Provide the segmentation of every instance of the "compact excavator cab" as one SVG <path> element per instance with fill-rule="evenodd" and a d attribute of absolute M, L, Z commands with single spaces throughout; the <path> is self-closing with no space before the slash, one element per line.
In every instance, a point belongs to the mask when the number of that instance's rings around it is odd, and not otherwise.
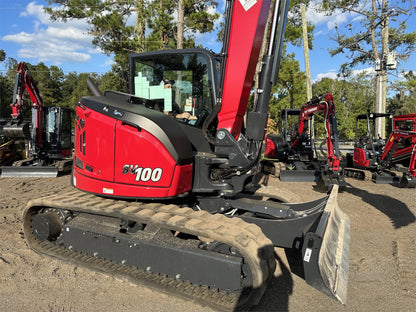
<path fill-rule="evenodd" d="M 109 91 L 102 95 L 83 98 L 77 108 L 76 126 L 75 161 L 73 184 L 81 189 L 98 194 L 122 197 L 147 198 L 167 198 L 188 192 L 192 189 L 195 153 L 212 153 L 212 149 L 203 133 L 204 124 L 213 110 L 216 97 L 216 58 L 210 53 L 201 49 L 191 49 L 133 54 L 129 56 L 130 72 L 129 86 L 130 94 Z M 187 113 L 188 118 L 179 119 L 175 116 L 183 112 Z M 89 153 L 90 149 L 99 153 Z M 167 81 L 171 87 L 166 89 Z"/>
<path fill-rule="evenodd" d="M 150 100 L 147 104 L 148 107 L 158 110 L 171 113 L 172 117 L 176 117 L 180 113 L 184 112 L 188 113 L 191 117 L 186 119 L 176 118 L 180 121 L 199 128 L 202 128 L 203 123 L 211 112 L 215 102 L 216 95 L 215 80 L 218 79 L 214 69 L 216 61 L 212 55 L 204 50 L 194 49 L 181 51 L 175 50 L 168 52 L 153 52 L 141 54 L 132 54 L 129 58 L 130 70 L 129 91 L 138 97 Z M 171 85 L 171 88 L 166 88 L 166 84 Z"/>

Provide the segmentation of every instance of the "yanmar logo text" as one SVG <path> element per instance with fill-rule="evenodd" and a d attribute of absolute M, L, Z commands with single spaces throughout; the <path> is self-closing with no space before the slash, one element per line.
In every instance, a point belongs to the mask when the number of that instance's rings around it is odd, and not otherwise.
<path fill-rule="evenodd" d="M 147 181 L 157 182 L 161 179 L 162 175 L 163 172 L 161 168 L 157 168 L 153 169 L 148 167 L 144 168 L 143 168 L 138 165 L 126 165 L 128 164 L 124 165 L 122 170 L 122 174 L 128 174 L 135 175 L 135 181 L 138 182 L 149 182 Z"/>

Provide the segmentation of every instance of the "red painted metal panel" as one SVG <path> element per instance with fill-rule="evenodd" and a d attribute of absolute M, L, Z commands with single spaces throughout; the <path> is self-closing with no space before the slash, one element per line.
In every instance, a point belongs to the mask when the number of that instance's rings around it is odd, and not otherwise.
<path fill-rule="evenodd" d="M 411 126 L 408 130 L 408 131 L 412 131 L 415 132 L 416 130 L 416 113 L 412 113 L 414 114 L 400 115 L 393 116 L 393 130 L 400 130 L 401 122 L 406 121 L 408 121 L 408 125 Z"/>
<path fill-rule="evenodd" d="M 365 152 L 363 149 L 359 148 L 354 148 L 353 155 L 353 162 L 359 166 L 368 168 L 369 166 L 369 161 L 370 160 L 366 159 Z"/>
<path fill-rule="evenodd" d="M 171 184 L 176 163 L 166 148 L 151 134 L 144 130 L 140 130 L 122 123 L 118 120 L 116 128 L 116 144 L 115 149 L 116 153 L 115 160 L 115 175 L 114 181 L 118 183 L 122 183 L 147 186 L 169 187 Z"/>
<path fill-rule="evenodd" d="M 179 166 L 163 144 L 147 131 L 130 126 L 90 109 L 77 107 L 76 111 L 75 152 L 76 159 L 73 174 L 73 182 L 76 187 L 87 192 L 109 195 L 117 197 L 146 198 L 159 198 L 170 197 L 190 191 L 192 187 L 193 164 Z"/>
<path fill-rule="evenodd" d="M 235 137 L 239 136 L 243 119 L 245 114 L 254 76 L 262 41 L 267 18 L 270 8 L 270 0 L 260 0 L 246 10 L 238 0 L 234 2 L 229 41 L 228 53 L 222 98 L 222 108 L 218 115 L 219 124 L 218 129 L 225 128 Z"/>
<path fill-rule="evenodd" d="M 265 143 L 265 151 L 264 153 L 265 157 L 274 158 L 276 157 L 276 147 L 273 141 L 267 137 L 266 136 Z"/>
<path fill-rule="evenodd" d="M 73 183 L 77 188 L 87 192 L 98 194 L 108 195 L 114 197 L 139 198 L 147 198 L 151 199 L 158 198 L 165 198 L 172 197 L 184 193 L 189 190 L 192 181 L 192 176 L 193 166 L 191 165 L 180 166 L 176 166 L 173 174 L 172 183 L 172 187 L 141 186 L 130 184 L 117 183 L 108 181 L 103 181 L 92 178 L 83 174 L 78 170 L 74 170 L 73 175 Z"/>
<path fill-rule="evenodd" d="M 83 169 L 75 167 L 75 170 L 80 171 L 86 175 L 100 180 L 113 181 L 114 171 L 114 137 L 116 120 L 87 108 L 84 109 L 77 106 L 76 111 L 77 116 L 75 128 L 75 155 L 83 164 Z"/>

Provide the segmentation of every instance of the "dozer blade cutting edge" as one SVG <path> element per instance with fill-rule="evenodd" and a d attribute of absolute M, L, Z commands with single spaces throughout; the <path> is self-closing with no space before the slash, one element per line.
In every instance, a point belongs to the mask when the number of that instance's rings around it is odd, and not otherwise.
<path fill-rule="evenodd" d="M 1 172 L 1 177 L 20 177 L 18 178 L 27 177 L 57 177 L 59 172 L 58 168 L 54 166 L 33 166 L 35 167 L 29 166 L 4 166 L 0 168 Z"/>
<path fill-rule="evenodd" d="M 388 173 L 384 173 L 380 174 L 376 173 L 375 175 L 374 173 L 374 182 L 377 184 L 398 184 L 400 181 L 400 177 L 393 174 Z"/>
<path fill-rule="evenodd" d="M 315 288 L 339 300 L 342 304 L 346 304 L 347 300 L 349 261 L 350 221 L 348 216 L 342 212 L 337 203 L 337 199 L 338 185 L 334 185 L 332 189 L 324 210 L 315 231 L 306 234 L 302 250 L 303 263 L 306 282 Z"/>
<path fill-rule="evenodd" d="M 320 174 L 320 172 L 316 170 L 282 170 L 281 169 L 279 179 L 280 177 L 280 181 L 285 182 L 317 182 L 319 178 Z"/>
<path fill-rule="evenodd" d="M 22 165 L 4 166 L 0 167 L 0 177 L 15 177 L 20 178 L 27 177 L 31 178 L 38 177 L 45 178 L 56 177 L 71 173 L 73 158 L 66 158 L 57 162 L 49 165 L 32 164 L 26 165 Z"/>

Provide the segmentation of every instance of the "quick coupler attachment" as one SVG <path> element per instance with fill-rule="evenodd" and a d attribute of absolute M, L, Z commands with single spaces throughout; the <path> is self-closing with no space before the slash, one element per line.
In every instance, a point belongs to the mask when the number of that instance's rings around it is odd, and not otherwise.
<path fill-rule="evenodd" d="M 343 304 L 346 304 L 347 300 L 349 261 L 350 221 L 348 216 L 342 212 L 337 203 L 337 199 L 338 185 L 333 185 L 328 201 L 315 231 L 306 233 L 303 244 L 302 251 L 303 264 L 306 282 L 315 288 L 338 300 Z"/>
<path fill-rule="evenodd" d="M 328 192 L 331 190 L 333 185 L 338 185 L 338 192 L 344 192 L 346 189 L 346 183 L 343 175 L 338 174 L 334 174 L 322 172 L 319 177 L 318 181 L 317 182 L 317 190 L 324 193 Z"/>

